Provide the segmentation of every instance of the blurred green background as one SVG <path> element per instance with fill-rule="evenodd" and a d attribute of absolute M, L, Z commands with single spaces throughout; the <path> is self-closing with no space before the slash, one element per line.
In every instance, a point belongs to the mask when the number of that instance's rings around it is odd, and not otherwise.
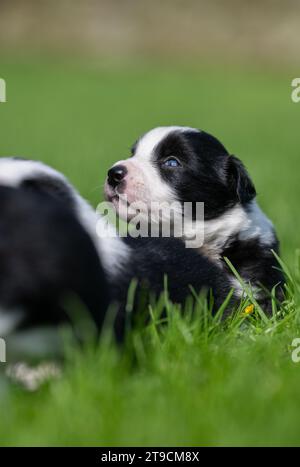
<path fill-rule="evenodd" d="M 102 199 L 102 189 L 107 170 L 113 162 L 127 156 L 131 145 L 140 134 L 157 125 L 186 125 L 201 128 L 218 136 L 228 149 L 244 161 L 257 187 L 259 203 L 275 223 L 282 246 L 283 258 L 291 265 L 300 242 L 299 234 L 300 166 L 300 105 L 291 101 L 291 80 L 300 76 L 299 50 L 300 4 L 296 1 L 184 1 L 90 0 L 34 1 L 0 0 L 0 76 L 7 82 L 7 102 L 0 105 L 0 156 L 17 155 L 44 161 L 64 172 L 94 206 Z M 240 444 L 259 441 L 255 436 L 255 426 L 246 428 L 257 404 L 261 415 L 266 399 L 255 400 L 240 424 L 229 418 L 235 406 L 237 421 L 241 406 L 236 405 L 236 395 L 251 388 L 252 381 L 249 374 L 261 379 L 264 391 L 263 373 L 268 366 L 238 369 L 224 358 L 229 370 L 222 379 L 216 359 L 207 370 L 209 377 L 218 372 L 219 382 L 212 380 L 212 387 L 219 388 L 212 398 L 207 393 L 202 406 L 199 399 L 199 410 L 205 409 L 207 400 L 222 404 L 222 389 L 233 374 L 236 381 L 243 375 L 245 386 L 227 386 L 231 397 L 218 434 L 211 428 L 212 436 L 206 429 L 217 424 L 217 411 L 212 410 L 208 423 L 199 427 L 195 422 L 194 430 L 186 438 L 178 427 L 167 435 L 169 415 L 185 390 L 180 388 L 174 407 L 171 400 L 160 432 L 159 414 L 148 427 L 145 436 L 132 437 L 137 442 L 186 442 L 214 444 L 216 440 L 231 443 L 238 439 Z M 26 431 L 27 420 L 35 420 L 35 437 L 39 429 L 39 420 L 34 413 L 34 404 L 27 405 L 28 399 L 21 399 L 19 410 L 25 416 L 21 433 L 15 438 L 20 442 L 34 443 L 34 436 Z M 105 394 L 97 394 L 97 384 L 93 381 L 93 399 L 88 403 L 89 385 L 82 394 L 92 420 L 94 404 L 103 400 L 108 415 L 115 402 L 109 398 L 110 387 Z M 90 435 L 78 421 L 82 434 L 75 432 L 65 418 L 66 442 L 85 440 L 86 445 Z M 149 403 L 149 418 L 151 410 L 151 394 L 141 396 L 148 382 L 135 380 L 141 387 L 135 407 L 141 412 L 138 423 L 143 421 L 143 404 Z M 101 432 L 107 442 L 128 441 L 128 436 L 117 436 L 110 425 Z M 11 445 L 14 439 L 14 421 L 19 424 L 17 411 L 4 438 Z M 274 411 L 273 439 L 267 438 L 270 443 L 280 439 L 280 424 Z M 297 421 L 294 417 L 294 429 L 286 435 L 285 441 L 297 442 Z M 289 366 L 292 387 L 296 391 L 299 378 Z M 287 427 L 293 417 L 293 405 L 288 406 Z M 226 428 L 230 419 L 235 428 L 226 438 Z M 71 387 L 67 386 L 62 402 L 69 400 Z M 262 432 L 267 420 L 257 414 Z M 175 374 L 178 378 L 185 371 L 183 362 Z M 42 430 L 38 441 L 44 444 L 47 437 Z M 185 414 L 188 421 L 194 411 L 192 405 Z M 263 344 L 255 356 L 264 354 Z M 287 404 L 290 398 L 287 391 L 284 400 Z M 157 387 L 155 378 L 149 387 Z M 169 379 L 163 389 L 169 391 Z M 60 442 L 54 434 L 51 441 Z M 162 384 L 158 373 L 158 387 Z M 281 384 L 286 374 L 283 369 Z"/>

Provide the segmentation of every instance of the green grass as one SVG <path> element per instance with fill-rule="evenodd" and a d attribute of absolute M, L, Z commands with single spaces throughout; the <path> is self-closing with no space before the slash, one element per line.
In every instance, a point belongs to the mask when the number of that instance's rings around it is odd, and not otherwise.
<path fill-rule="evenodd" d="M 170 307 L 168 326 L 157 327 L 155 317 L 148 329 L 134 333 L 130 344 L 121 353 L 105 338 L 99 348 L 69 354 L 62 379 L 51 383 L 35 393 L 28 393 L 16 386 L 0 386 L 0 445 L 285 445 L 300 445 L 300 432 L 298 414 L 300 410 L 300 366 L 291 361 L 291 341 L 300 335 L 299 279 L 295 265 L 295 251 L 299 246 L 300 217 L 298 211 L 300 190 L 299 177 L 299 120 L 300 106 L 292 103 L 290 97 L 290 81 L 298 72 L 232 67 L 203 65 L 183 66 L 135 63 L 119 65 L 73 63 L 4 57 L 1 61 L 0 76 L 7 80 L 8 103 L 0 105 L 0 155 L 19 155 L 44 161 L 63 171 L 87 198 L 95 205 L 100 201 L 105 173 L 113 162 L 128 155 L 130 146 L 137 136 L 153 126 L 168 124 L 179 124 L 200 127 L 217 135 L 231 151 L 245 162 L 257 186 L 260 204 L 275 223 L 282 245 L 282 257 L 292 272 L 283 320 L 263 320 L 259 315 L 243 317 L 240 310 L 234 320 L 222 325 L 212 322 L 201 303 L 195 316 L 182 318 L 176 307 Z"/>

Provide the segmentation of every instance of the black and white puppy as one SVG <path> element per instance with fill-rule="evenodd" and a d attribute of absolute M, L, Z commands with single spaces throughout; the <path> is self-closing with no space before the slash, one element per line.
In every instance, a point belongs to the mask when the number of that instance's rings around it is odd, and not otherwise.
<path fill-rule="evenodd" d="M 283 277 L 277 268 L 277 263 L 271 250 L 278 252 L 279 244 L 272 224 L 259 207 L 255 199 L 256 193 L 254 185 L 242 162 L 234 156 L 230 155 L 223 145 L 213 136 L 203 131 L 187 127 L 157 127 L 144 135 L 133 145 L 131 158 L 117 162 L 109 171 L 105 189 L 107 199 L 113 202 L 122 217 L 129 212 L 121 203 L 124 196 L 127 204 L 143 201 L 145 206 L 151 206 L 153 212 L 153 201 L 160 203 L 186 202 L 195 203 L 200 202 L 204 203 L 204 242 L 198 251 L 210 259 L 223 270 L 227 272 L 237 290 L 238 284 L 224 262 L 224 257 L 228 257 L 246 282 L 250 283 L 254 290 L 259 289 L 257 296 L 268 311 L 271 302 L 262 291 L 261 286 L 271 290 L 275 285 L 283 283 Z M 190 229 L 197 229 L 197 222 L 194 216 L 195 212 L 192 208 L 182 239 L 190 238 Z M 278 287 L 278 296 L 282 295 Z"/>
<path fill-rule="evenodd" d="M 44 325 L 55 325 L 68 320 L 68 316 L 62 305 L 62 298 L 66 292 L 74 292 L 90 312 L 97 327 L 101 329 L 109 301 L 117 302 L 119 307 L 115 323 L 117 338 L 122 340 L 124 331 L 128 288 L 133 277 L 138 280 L 138 290 L 157 295 L 164 290 L 164 277 L 168 276 L 168 286 L 170 299 L 182 304 L 190 293 L 190 285 L 198 292 L 212 289 L 215 299 L 215 309 L 220 305 L 229 293 L 231 285 L 227 279 L 209 259 L 186 249 L 181 241 L 172 238 L 162 242 L 161 239 L 120 239 L 114 230 L 79 194 L 63 175 L 50 167 L 38 162 L 13 158 L 1 158 L 0 166 L 0 336 L 5 337 L 17 329 L 28 328 Z"/>

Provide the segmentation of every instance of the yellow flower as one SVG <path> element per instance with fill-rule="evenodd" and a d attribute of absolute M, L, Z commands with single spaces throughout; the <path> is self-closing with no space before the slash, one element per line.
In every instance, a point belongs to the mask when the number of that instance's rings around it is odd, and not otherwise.
<path fill-rule="evenodd" d="M 252 304 L 248 305 L 244 310 L 244 314 L 247 315 L 251 314 L 254 310 L 254 305 Z"/>

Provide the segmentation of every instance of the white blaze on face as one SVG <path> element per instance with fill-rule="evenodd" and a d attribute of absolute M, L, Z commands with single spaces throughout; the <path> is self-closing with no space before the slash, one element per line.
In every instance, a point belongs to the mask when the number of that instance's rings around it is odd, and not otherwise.
<path fill-rule="evenodd" d="M 171 186 L 163 180 L 159 173 L 159 169 L 154 165 L 153 160 L 155 149 L 168 135 L 180 129 L 178 127 L 158 127 L 145 134 L 138 143 L 136 149 L 134 157 L 131 159 L 142 174 L 144 181 L 144 191 L 146 195 L 146 199 L 144 198 L 145 203 L 153 201 L 158 202 L 172 202 L 176 200 L 176 196 Z"/>

